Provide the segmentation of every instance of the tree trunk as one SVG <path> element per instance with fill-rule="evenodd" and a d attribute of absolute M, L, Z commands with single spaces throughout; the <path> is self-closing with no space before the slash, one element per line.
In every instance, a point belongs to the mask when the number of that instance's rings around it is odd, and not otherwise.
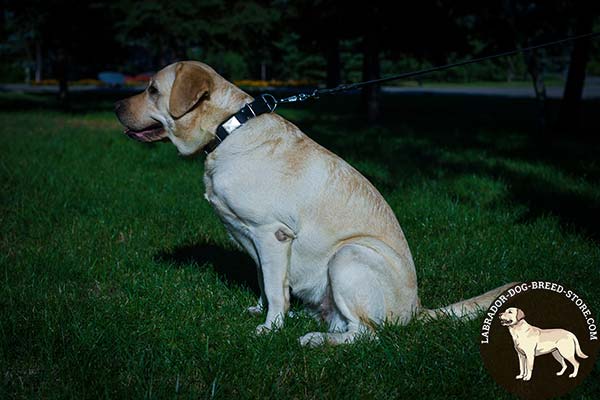
<path fill-rule="evenodd" d="M 341 62 L 340 55 L 339 38 L 333 37 L 326 41 L 326 47 L 327 72 L 326 83 L 328 88 L 332 88 L 340 85 L 341 81 Z"/>
<path fill-rule="evenodd" d="M 38 83 L 42 80 L 42 50 L 41 41 L 39 40 L 38 39 L 35 43 L 35 82 Z"/>
<path fill-rule="evenodd" d="M 513 81 L 515 74 L 515 69 L 514 60 L 512 56 L 508 56 L 510 57 L 507 57 L 507 82 L 509 82 L 509 83 Z"/>
<path fill-rule="evenodd" d="M 57 51 L 57 58 L 56 71 L 59 84 L 58 98 L 59 104 L 63 109 L 69 109 L 68 82 L 68 59 L 65 49 L 62 48 Z"/>
<path fill-rule="evenodd" d="M 267 80 L 267 66 L 265 61 L 261 61 L 260 66 L 260 74 L 262 82 Z"/>
<path fill-rule="evenodd" d="M 577 131 L 580 127 L 580 113 L 582 101 L 582 97 L 586 73 L 586 66 L 589 59 L 591 47 L 591 38 L 586 38 L 575 41 L 573 45 L 568 72 L 567 79 L 561 103 L 557 129 L 562 132 L 569 130 Z M 593 13 L 583 13 L 577 22 L 576 33 L 578 35 L 591 32 L 593 25 Z"/>
<path fill-rule="evenodd" d="M 363 39 L 363 81 L 371 80 L 380 78 L 379 45 L 377 35 L 369 29 Z M 366 112 L 367 116 L 369 122 L 375 122 L 379 120 L 380 116 L 380 89 L 379 85 L 370 85 L 362 88 L 362 99 L 363 107 Z"/>
<path fill-rule="evenodd" d="M 539 56 L 537 50 L 533 50 L 526 55 L 528 71 L 532 79 L 537 101 L 537 109 L 536 122 L 538 133 L 543 134 L 546 130 L 547 111 L 546 90 L 545 84 L 543 78 L 543 67 Z"/>

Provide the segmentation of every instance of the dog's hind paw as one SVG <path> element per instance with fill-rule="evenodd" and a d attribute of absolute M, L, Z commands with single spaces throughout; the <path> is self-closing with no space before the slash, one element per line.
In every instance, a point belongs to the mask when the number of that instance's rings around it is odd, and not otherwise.
<path fill-rule="evenodd" d="M 311 332 L 299 338 L 299 342 L 301 346 L 307 346 L 314 347 L 322 345 L 326 340 L 326 334 L 319 332 Z"/>

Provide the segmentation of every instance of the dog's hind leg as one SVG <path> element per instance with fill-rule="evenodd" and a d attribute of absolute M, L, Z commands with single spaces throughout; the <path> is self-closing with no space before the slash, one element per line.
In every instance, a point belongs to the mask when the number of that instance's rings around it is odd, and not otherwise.
<path fill-rule="evenodd" d="M 339 249 L 328 264 L 329 281 L 334 310 L 334 314 L 330 321 L 331 328 L 329 333 L 315 332 L 302 336 L 299 341 L 303 345 L 320 345 L 327 342 L 331 344 L 352 343 L 361 333 L 374 336 L 373 331 L 374 326 L 383 322 L 390 314 L 388 308 L 390 304 L 394 305 L 397 300 L 394 296 L 396 290 L 401 289 L 401 284 L 391 276 L 394 266 L 390 266 L 384 257 L 372 248 L 357 244 L 346 244 Z M 346 330 L 342 332 L 330 332 L 343 325 L 342 320 L 346 322 L 345 326 Z"/>
<path fill-rule="evenodd" d="M 574 335 L 570 335 L 561 339 L 557 343 L 557 350 L 554 352 L 560 352 L 560 355 L 569 362 L 573 366 L 574 370 L 570 375 L 569 373 L 569 378 L 573 378 L 577 376 L 580 362 L 575 358 L 576 349 L 576 345 L 573 339 Z"/>
<path fill-rule="evenodd" d="M 357 326 L 350 324 L 346 332 L 311 332 L 299 338 L 299 343 L 303 346 L 309 346 L 314 347 L 322 345 L 325 343 L 334 344 L 352 343 L 359 334 L 371 334 L 365 326 Z"/>
<path fill-rule="evenodd" d="M 575 354 L 570 354 L 566 355 L 565 353 L 564 358 L 571 363 L 574 369 L 574 370 L 570 375 L 569 373 L 569 378 L 574 378 L 577 376 L 580 363 L 579 362 L 575 357 Z"/>
<path fill-rule="evenodd" d="M 560 353 L 558 350 L 556 350 L 552 352 L 552 356 L 560 363 L 562 368 L 561 369 L 560 371 L 555 374 L 558 376 L 562 376 L 565 371 L 567 367 L 566 362 L 565 364 L 564 358 Z"/>

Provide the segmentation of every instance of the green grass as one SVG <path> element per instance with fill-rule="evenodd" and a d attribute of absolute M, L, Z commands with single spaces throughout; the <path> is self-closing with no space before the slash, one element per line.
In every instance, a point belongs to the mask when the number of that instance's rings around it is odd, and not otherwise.
<path fill-rule="evenodd" d="M 99 103 L 85 98 L 76 99 L 73 113 L 56 112 L 49 97 L 2 94 L 0 104 L 0 218 L 0 397 L 22 398 L 428 398 L 510 398 L 485 371 L 478 353 L 479 320 L 466 322 L 446 321 L 382 327 L 379 342 L 358 341 L 355 345 L 309 349 L 299 347 L 297 338 L 308 331 L 325 328 L 305 316 L 288 320 L 284 330 L 258 337 L 252 333 L 263 317 L 251 316 L 243 311 L 255 302 L 255 272 L 249 259 L 234 249 L 219 221 L 203 197 L 203 160 L 181 158 L 171 144 L 143 145 L 126 139 L 110 110 L 110 94 Z M 552 141 L 530 133 L 533 104 L 527 101 L 454 97 L 411 96 L 385 100 L 387 120 L 374 127 L 358 118 L 351 96 L 280 111 L 314 138 L 351 162 L 378 186 L 395 211 L 406 234 L 416 262 L 422 302 L 430 308 L 478 294 L 511 280 L 555 280 L 583 295 L 596 312 L 600 314 L 599 181 L 598 144 L 570 136 Z M 597 363 L 594 372 L 569 398 L 596 398 L 600 390 L 600 370 Z M 585 119 L 590 122 L 598 103 L 588 103 Z"/>

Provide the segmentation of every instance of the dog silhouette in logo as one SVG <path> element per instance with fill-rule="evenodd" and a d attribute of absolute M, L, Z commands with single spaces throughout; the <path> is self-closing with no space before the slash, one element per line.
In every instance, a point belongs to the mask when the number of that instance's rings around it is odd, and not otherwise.
<path fill-rule="evenodd" d="M 574 370 L 568 377 L 573 378 L 577 376 L 580 362 L 576 359 L 575 354 L 580 358 L 584 359 L 588 357 L 582 351 L 577 338 L 573 333 L 563 329 L 541 329 L 526 322 L 524 313 L 520 308 L 510 307 L 499 315 L 499 319 L 502 326 L 507 326 L 514 342 L 514 347 L 518 355 L 520 372 L 515 379 L 521 379 L 528 382 L 531 378 L 534 365 L 535 356 L 551 353 L 556 360 L 560 363 L 562 368 L 556 375 L 563 375 L 567 367 L 565 359 L 573 366 Z"/>

